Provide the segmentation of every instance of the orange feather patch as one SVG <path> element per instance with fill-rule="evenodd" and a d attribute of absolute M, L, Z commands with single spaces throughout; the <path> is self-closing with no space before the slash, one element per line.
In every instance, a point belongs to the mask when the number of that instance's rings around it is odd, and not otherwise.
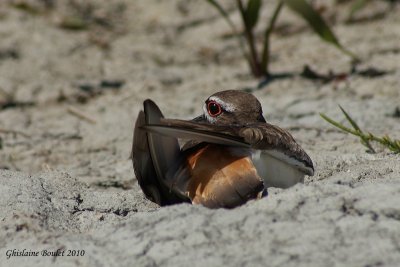
<path fill-rule="evenodd" d="M 187 162 L 191 177 L 187 189 L 187 193 L 194 204 L 202 204 L 209 207 L 234 207 L 243 204 L 251 199 L 257 198 L 258 194 L 264 189 L 263 182 L 259 176 L 255 167 L 251 159 L 251 155 L 249 149 L 236 148 L 225 146 L 208 144 L 192 153 L 187 158 Z"/>

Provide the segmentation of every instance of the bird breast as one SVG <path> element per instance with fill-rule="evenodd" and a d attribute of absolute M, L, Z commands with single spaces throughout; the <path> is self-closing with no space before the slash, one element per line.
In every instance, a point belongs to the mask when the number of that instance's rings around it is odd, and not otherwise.
<path fill-rule="evenodd" d="M 264 189 L 263 181 L 257 172 L 257 170 L 252 161 L 251 156 L 251 151 L 247 149 L 219 145 L 209 144 L 196 150 L 186 158 L 190 174 L 190 178 L 187 189 L 187 194 L 194 204 L 202 204 L 209 207 L 226 207 L 228 208 L 237 206 L 257 197 Z"/>

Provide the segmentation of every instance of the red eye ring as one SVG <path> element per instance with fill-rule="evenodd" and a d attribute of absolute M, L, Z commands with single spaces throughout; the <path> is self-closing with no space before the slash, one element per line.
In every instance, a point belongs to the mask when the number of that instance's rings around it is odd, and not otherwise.
<path fill-rule="evenodd" d="M 220 104 L 215 101 L 212 100 L 207 103 L 207 110 L 209 115 L 213 117 L 215 117 L 221 114 L 222 113 L 222 109 Z"/>

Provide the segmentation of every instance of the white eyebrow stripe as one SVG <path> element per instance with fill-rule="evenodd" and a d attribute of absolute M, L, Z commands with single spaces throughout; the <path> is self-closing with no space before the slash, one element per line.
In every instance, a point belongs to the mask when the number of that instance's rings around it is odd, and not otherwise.
<path fill-rule="evenodd" d="M 236 110 L 235 106 L 231 104 L 226 103 L 219 98 L 215 96 L 211 96 L 209 99 L 209 100 L 214 101 L 219 104 L 220 104 L 223 109 L 229 112 L 232 112 Z"/>

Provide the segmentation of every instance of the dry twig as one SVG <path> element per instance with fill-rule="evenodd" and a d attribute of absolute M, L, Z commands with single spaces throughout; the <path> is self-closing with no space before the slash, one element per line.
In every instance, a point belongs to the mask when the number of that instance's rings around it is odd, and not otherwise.
<path fill-rule="evenodd" d="M 67 110 L 70 114 L 75 116 L 92 124 L 96 124 L 96 120 L 85 114 L 76 108 L 69 106 Z"/>

